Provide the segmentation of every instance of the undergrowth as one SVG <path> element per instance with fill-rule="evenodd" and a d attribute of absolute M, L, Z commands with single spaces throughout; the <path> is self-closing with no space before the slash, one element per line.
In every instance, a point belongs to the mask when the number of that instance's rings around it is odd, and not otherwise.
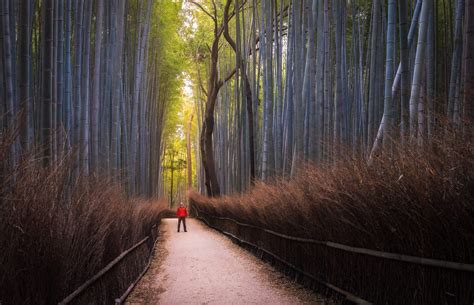
<path fill-rule="evenodd" d="M 443 139 L 426 141 L 423 149 L 415 145 L 395 148 L 390 153 L 381 151 L 369 166 L 364 158 L 356 158 L 351 154 L 335 157 L 329 165 L 304 167 L 289 179 L 277 178 L 273 181 L 259 182 L 249 191 L 240 195 L 209 198 L 192 191 L 189 195 L 192 206 L 211 225 L 253 245 L 259 256 L 264 256 L 288 275 L 302 269 L 304 274 L 294 275 L 295 279 L 324 294 L 334 295 L 334 291 L 319 283 L 328 282 L 374 304 L 471 304 L 474 300 L 474 282 L 472 273 L 445 268 L 433 267 L 380 258 L 332 248 L 319 243 L 304 243 L 269 233 L 268 229 L 286 235 L 382 251 L 470 264 L 474 263 L 474 149 L 471 142 L 454 135 Z M 258 227 L 237 225 L 229 218 Z M 317 281 L 308 282 L 308 274 Z"/>
<path fill-rule="evenodd" d="M 284 234 L 340 243 L 352 246 L 474 264 L 474 147 L 471 142 L 453 135 L 446 138 L 429 141 L 423 149 L 415 145 L 397 146 L 390 153 L 380 152 L 369 167 L 364 158 L 355 158 L 350 153 L 325 166 L 308 166 L 290 179 L 279 178 L 267 183 L 259 182 L 248 192 L 240 195 L 209 198 L 194 192 L 189 194 L 192 203 L 200 210 L 211 215 L 231 217 L 240 221 L 276 231 Z"/>
<path fill-rule="evenodd" d="M 159 222 L 164 206 L 161 202 L 127 198 L 120 185 L 104 177 L 87 177 L 81 176 L 74 178 L 69 174 L 73 171 L 71 157 L 65 157 L 63 161 L 45 168 L 41 161 L 32 154 L 24 154 L 20 159 L 17 166 L 13 167 L 7 157 L 14 138 L 11 134 L 5 133 L 0 138 L 0 156 L 2 161 L 0 171 L 0 304 L 53 304 L 58 302 L 95 274 L 121 253 L 148 235 L 153 226 Z M 138 257 L 130 260 L 119 269 L 129 277 L 114 279 L 115 287 L 104 286 L 100 294 L 94 296 L 94 303 L 110 303 L 123 292 L 118 287 L 128 287 L 136 272 L 141 269 L 147 257 Z"/>

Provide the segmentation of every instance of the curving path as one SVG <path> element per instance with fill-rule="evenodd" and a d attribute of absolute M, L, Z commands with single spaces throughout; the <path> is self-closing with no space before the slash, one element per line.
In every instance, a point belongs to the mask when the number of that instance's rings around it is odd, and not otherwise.
<path fill-rule="evenodd" d="M 286 278 L 270 266 L 235 244 L 231 240 L 211 229 L 195 219 L 187 219 L 188 232 L 176 233 L 177 219 L 163 219 L 160 227 L 161 236 L 154 254 L 154 259 L 148 271 L 138 284 L 127 300 L 126 304 L 269 304 L 329 304 L 321 297 L 310 292 Z"/>

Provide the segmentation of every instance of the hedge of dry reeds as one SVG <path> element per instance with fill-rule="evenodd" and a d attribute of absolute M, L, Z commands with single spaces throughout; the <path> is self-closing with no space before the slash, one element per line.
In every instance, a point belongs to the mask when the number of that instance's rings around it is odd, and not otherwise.
<path fill-rule="evenodd" d="M 452 137 L 447 140 L 432 140 L 430 145 L 422 150 L 416 147 L 397 149 L 391 154 L 380 153 L 369 167 L 364 160 L 351 157 L 342 158 L 327 167 L 308 167 L 290 180 L 280 179 L 271 183 L 257 183 L 253 189 L 242 195 L 209 199 L 196 193 L 189 194 L 192 204 L 205 214 L 200 214 L 210 223 L 279 256 L 306 272 L 351 292 L 376 304 L 472 304 L 474 300 L 474 274 L 470 272 L 452 271 L 447 269 L 421 266 L 351 253 L 318 245 L 310 245 L 278 238 L 262 231 L 240 226 L 230 221 L 216 219 L 212 216 L 225 217 L 292 236 L 304 237 L 322 241 L 330 241 L 356 247 L 464 263 L 474 264 L 474 147 L 471 142 Z"/>
<path fill-rule="evenodd" d="M 141 200 L 128 200 L 120 186 L 109 179 L 80 177 L 76 179 L 70 178 L 71 166 L 65 161 L 58 165 L 45 168 L 34 156 L 23 156 L 17 166 L 13 169 L 11 160 L 7 158 L 13 137 L 4 134 L 0 139 L 0 156 L 2 161 L 0 172 L 0 304 L 56 304 L 123 252 L 151 233 L 153 225 L 158 224 L 164 207 L 161 203 Z M 142 246 L 127 257 L 74 302 L 80 304 L 113 304 L 115 298 L 119 297 L 135 279 L 145 266 L 154 241 L 150 238 L 146 245 Z"/>

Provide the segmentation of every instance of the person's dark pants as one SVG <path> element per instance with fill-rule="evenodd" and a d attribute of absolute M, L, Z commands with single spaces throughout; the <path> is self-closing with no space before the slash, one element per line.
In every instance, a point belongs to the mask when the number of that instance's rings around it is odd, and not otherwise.
<path fill-rule="evenodd" d="M 183 223 L 184 231 L 185 232 L 187 232 L 186 225 L 186 220 L 185 222 L 186 217 L 179 217 L 178 220 L 178 232 L 180 232 L 180 228 L 181 222 Z"/>

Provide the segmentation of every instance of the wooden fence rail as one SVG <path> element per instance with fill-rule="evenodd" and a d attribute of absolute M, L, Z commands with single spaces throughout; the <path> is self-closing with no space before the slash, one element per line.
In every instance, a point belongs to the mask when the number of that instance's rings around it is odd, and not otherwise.
<path fill-rule="evenodd" d="M 83 293 L 95 283 L 120 263 L 125 258 L 136 250 L 142 246 L 147 244 L 146 243 L 149 239 L 153 238 L 153 230 L 157 227 L 154 225 L 151 230 L 149 235 L 144 238 L 140 241 L 128 249 L 123 252 L 117 257 L 108 264 L 92 277 L 85 282 L 81 285 L 64 299 L 57 304 L 61 305 L 65 305 L 70 303 Z M 148 268 L 150 264 L 152 253 L 154 246 L 151 249 L 149 256 L 149 261 L 144 269 L 139 276 L 129 287 L 121 297 L 116 299 L 114 303 L 119 304 L 126 298 L 138 281 L 139 278 L 141 278 Z M 158 238 L 154 240 L 155 245 Z"/>
<path fill-rule="evenodd" d="M 355 295 L 347 291 L 335 286 L 316 277 L 295 266 L 277 255 L 253 243 L 244 240 L 229 232 L 227 232 L 217 227 L 212 225 L 204 218 L 197 215 L 197 218 L 201 220 L 205 223 L 210 227 L 226 235 L 242 244 L 246 244 L 259 251 L 263 252 L 287 266 L 319 283 L 336 292 L 344 296 L 348 300 L 356 304 L 363 305 L 370 305 L 371 303 L 358 297 Z M 246 225 L 250 227 L 255 227 L 250 225 Z"/>
<path fill-rule="evenodd" d="M 207 224 L 242 244 L 247 245 L 252 249 L 289 268 L 309 279 L 342 296 L 353 303 L 360 304 L 370 304 L 369 302 L 389 304 L 434 304 L 433 301 L 440 304 L 471 304 L 474 300 L 474 264 L 469 264 L 381 251 L 350 246 L 334 242 L 291 236 L 249 224 L 227 217 L 213 215 L 203 212 L 193 204 L 197 217 Z M 442 291 L 436 291 L 437 286 Z"/>
<path fill-rule="evenodd" d="M 328 241 L 320 241 L 312 239 L 291 236 L 276 232 L 271 230 L 248 224 L 242 223 L 231 218 L 225 217 L 215 216 L 202 212 L 198 210 L 198 212 L 212 217 L 218 219 L 231 221 L 239 225 L 257 229 L 285 239 L 301 242 L 308 243 L 318 244 L 337 249 L 343 250 L 349 252 L 363 254 L 371 256 L 417 264 L 450 269 L 461 271 L 474 272 L 474 265 L 449 261 L 440 260 L 394 253 L 386 252 L 363 248 L 355 247 Z"/>

